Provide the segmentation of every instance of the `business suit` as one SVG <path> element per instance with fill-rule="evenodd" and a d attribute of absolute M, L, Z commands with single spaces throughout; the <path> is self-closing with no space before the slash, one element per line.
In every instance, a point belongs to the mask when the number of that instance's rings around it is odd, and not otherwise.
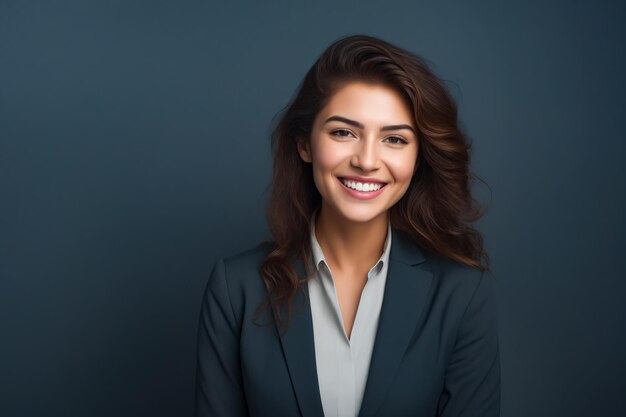
<path fill-rule="evenodd" d="M 500 370 L 495 299 L 490 276 L 425 250 L 394 228 L 386 287 L 365 392 L 358 417 L 425 416 L 471 416 L 490 417 L 499 415 L 500 399 Z M 257 248 L 217 262 L 207 285 L 202 305 L 198 337 L 198 353 L 196 391 L 196 416 L 290 416 L 323 417 L 316 370 L 313 331 L 307 286 L 303 285 L 295 300 L 290 327 L 284 335 L 279 335 L 271 310 L 265 311 L 259 320 L 263 326 L 252 323 L 256 307 L 266 292 L 258 270 L 268 248 Z M 302 263 L 298 262 L 294 265 L 301 275 L 304 270 Z M 286 309 L 283 305 L 282 312 L 286 318 Z"/>

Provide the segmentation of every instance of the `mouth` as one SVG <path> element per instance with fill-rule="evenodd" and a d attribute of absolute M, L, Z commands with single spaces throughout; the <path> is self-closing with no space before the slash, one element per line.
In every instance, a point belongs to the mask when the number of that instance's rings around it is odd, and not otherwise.
<path fill-rule="evenodd" d="M 344 186 L 352 190 L 363 192 L 373 192 L 378 191 L 383 188 L 388 184 L 384 182 L 374 181 L 359 181 L 348 178 L 342 177 L 338 177 Z"/>

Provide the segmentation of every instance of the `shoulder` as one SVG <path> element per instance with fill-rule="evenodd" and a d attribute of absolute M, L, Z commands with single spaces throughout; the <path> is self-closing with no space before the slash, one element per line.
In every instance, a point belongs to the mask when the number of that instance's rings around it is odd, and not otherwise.
<path fill-rule="evenodd" d="M 443 284 L 454 286 L 463 291 L 473 291 L 484 279 L 491 279 L 491 276 L 485 271 L 468 265 L 456 260 L 454 260 L 440 254 L 429 252 L 428 257 L 428 262 L 433 272 Z"/>
<path fill-rule="evenodd" d="M 394 230 L 391 259 L 407 264 L 424 271 L 428 271 L 432 275 L 433 283 L 437 286 L 443 286 L 448 289 L 463 292 L 470 292 L 477 287 L 483 276 L 483 271 L 470 266 L 428 249 L 424 247 L 406 234 L 396 230 Z"/>
<path fill-rule="evenodd" d="M 490 333 L 496 333 L 497 305 L 493 275 L 488 272 L 480 270 L 438 254 L 428 253 L 424 267 L 430 268 L 433 278 L 432 287 L 433 301 L 440 306 L 444 315 L 451 319 L 448 323 L 456 323 L 451 327 L 458 329 L 458 332 L 468 331 L 470 332 L 488 328 Z"/>
<path fill-rule="evenodd" d="M 425 248 L 414 240 L 402 233 L 397 233 L 394 243 L 396 247 L 395 259 L 410 265 L 420 270 L 428 272 L 431 280 L 431 294 L 435 300 L 439 300 L 448 306 L 453 305 L 461 309 L 468 305 L 477 292 L 482 292 L 484 296 L 490 296 L 492 289 L 492 276 L 486 272 Z"/>
<path fill-rule="evenodd" d="M 252 270 L 258 270 L 258 269 L 265 258 L 272 248 L 272 244 L 264 242 L 252 248 L 232 254 L 221 259 L 220 261 L 224 263 L 225 268 L 234 272 L 244 272 Z"/>
<path fill-rule="evenodd" d="M 479 269 L 475 268 L 463 263 L 439 254 L 421 249 L 424 251 L 427 267 L 436 276 L 441 280 L 444 280 L 452 284 L 475 286 L 481 279 L 484 275 L 484 272 Z"/>
<path fill-rule="evenodd" d="M 214 273 L 218 270 L 224 285 L 228 288 L 228 292 L 233 296 L 237 294 L 250 292 L 257 293 L 265 292 L 260 270 L 263 261 L 274 245 L 268 242 L 264 242 L 252 248 L 232 254 L 217 260 L 213 268 Z"/>
<path fill-rule="evenodd" d="M 205 299 L 221 300 L 224 305 L 229 305 L 235 317 L 240 320 L 246 303 L 251 302 L 258 303 L 266 292 L 260 272 L 260 267 L 265 257 L 272 250 L 272 244 L 264 244 L 218 259 L 213 266 L 205 291 Z"/>

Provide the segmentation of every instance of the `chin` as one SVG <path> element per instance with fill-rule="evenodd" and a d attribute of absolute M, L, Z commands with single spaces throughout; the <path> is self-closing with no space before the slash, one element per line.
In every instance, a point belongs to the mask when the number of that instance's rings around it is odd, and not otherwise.
<path fill-rule="evenodd" d="M 352 208 L 348 209 L 339 210 L 340 215 L 348 221 L 359 223 L 366 223 L 375 220 L 381 216 L 386 214 L 387 210 L 373 210 L 370 208 L 357 209 Z"/>

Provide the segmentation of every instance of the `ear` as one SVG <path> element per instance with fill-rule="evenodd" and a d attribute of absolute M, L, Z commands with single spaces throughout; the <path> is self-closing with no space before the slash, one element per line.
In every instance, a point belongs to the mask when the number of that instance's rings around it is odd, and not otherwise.
<path fill-rule="evenodd" d="M 297 140 L 297 146 L 298 152 L 301 158 L 304 162 L 311 163 L 312 161 L 309 141 L 306 138 L 300 137 Z"/>

